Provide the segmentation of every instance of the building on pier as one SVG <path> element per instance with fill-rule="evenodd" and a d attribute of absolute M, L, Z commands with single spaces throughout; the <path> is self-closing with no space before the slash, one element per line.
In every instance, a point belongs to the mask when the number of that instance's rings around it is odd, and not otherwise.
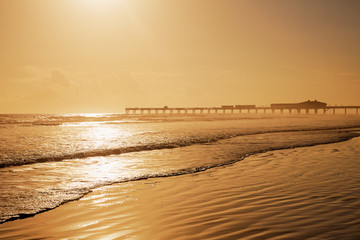
<path fill-rule="evenodd" d="M 316 100 L 312 101 L 308 100 L 308 101 L 297 103 L 277 103 L 271 104 L 271 108 L 276 109 L 322 109 L 326 108 L 327 104 Z"/>

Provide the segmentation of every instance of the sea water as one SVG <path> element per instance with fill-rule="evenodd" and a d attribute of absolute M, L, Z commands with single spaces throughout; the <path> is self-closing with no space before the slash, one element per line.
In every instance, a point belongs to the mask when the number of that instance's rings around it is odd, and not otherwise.
<path fill-rule="evenodd" d="M 66 202 L 78 199 L 95 188 L 106 185 L 150 178 L 190 174 L 239 161 L 253 154 L 279 149 L 285 149 L 344 141 L 359 135 L 360 117 L 356 115 L 344 116 L 291 115 L 285 116 L 236 114 L 214 115 L 144 115 L 96 114 L 26 115 L 0 115 L 0 222 L 26 217 L 54 208 Z"/>

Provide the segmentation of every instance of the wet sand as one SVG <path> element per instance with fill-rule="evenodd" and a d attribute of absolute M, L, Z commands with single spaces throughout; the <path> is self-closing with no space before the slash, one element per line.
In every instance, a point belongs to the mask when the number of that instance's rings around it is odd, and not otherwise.
<path fill-rule="evenodd" d="M 254 155 L 232 165 L 212 169 L 199 173 L 173 177 L 157 178 L 125 183 L 99 188 L 79 200 L 65 204 L 53 210 L 28 218 L 0 224 L 0 239 L 360 239 L 360 137 L 346 142 L 275 151 Z"/>

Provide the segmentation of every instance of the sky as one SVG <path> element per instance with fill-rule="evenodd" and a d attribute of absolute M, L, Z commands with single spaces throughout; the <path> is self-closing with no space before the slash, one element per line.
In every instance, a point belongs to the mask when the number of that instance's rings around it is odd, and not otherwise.
<path fill-rule="evenodd" d="M 31 113 L 124 112 L 124 107 L 186 107 L 248 104 L 265 105 L 284 102 L 289 103 L 309 100 L 317 100 L 333 105 L 360 105 L 360 1 L 354 0 L 159 0 L 0 0 L 0 113 Z"/>

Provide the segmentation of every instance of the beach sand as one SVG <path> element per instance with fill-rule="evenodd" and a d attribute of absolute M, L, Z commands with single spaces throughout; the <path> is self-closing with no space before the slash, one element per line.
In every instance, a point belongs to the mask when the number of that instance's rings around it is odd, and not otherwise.
<path fill-rule="evenodd" d="M 360 137 L 345 142 L 284 150 L 273 151 L 254 155 L 232 165 L 215 168 L 199 173 L 173 177 L 157 178 L 118 184 L 99 188 L 77 201 L 70 202 L 50 211 L 39 214 L 33 217 L 9 222 L 0 225 L 0 239 L 360 239 Z"/>

